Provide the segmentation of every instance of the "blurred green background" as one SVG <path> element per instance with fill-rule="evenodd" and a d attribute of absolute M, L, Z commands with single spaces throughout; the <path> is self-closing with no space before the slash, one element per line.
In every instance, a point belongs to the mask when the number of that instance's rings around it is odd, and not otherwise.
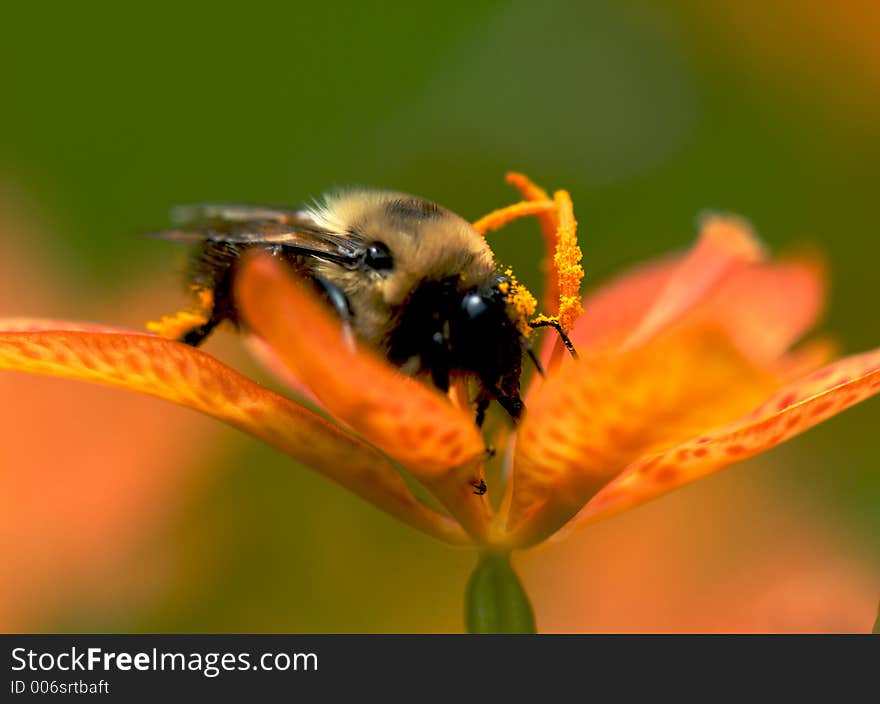
<path fill-rule="evenodd" d="M 0 28 L 0 184 L 45 234 L 30 245 L 45 272 L 62 282 L 68 295 L 35 311 L 26 288 L 2 310 L 72 317 L 96 300 L 105 302 L 105 322 L 114 323 L 113 302 L 130 296 L 132 281 L 174 282 L 181 252 L 172 245 L 136 238 L 133 233 L 163 225 L 173 204 L 215 200 L 297 204 L 333 186 L 356 183 L 401 189 L 431 198 L 472 219 L 515 199 L 502 178 L 507 169 L 523 170 L 544 186 L 571 190 L 580 224 L 589 287 L 626 265 L 691 243 L 697 212 L 706 208 L 736 211 L 749 218 L 775 252 L 811 243 L 826 253 L 833 290 L 823 329 L 833 332 L 846 352 L 880 345 L 877 202 L 880 125 L 880 19 L 875 5 L 717 2 L 454 2 L 439 3 L 51 2 L 7 5 Z M 185 470 L 198 478 L 181 489 L 180 508 L 136 541 L 125 569 L 165 575 L 158 585 L 97 599 L 86 586 L 61 592 L 25 622 L 32 629 L 171 631 L 445 631 L 461 629 L 461 593 L 475 556 L 420 536 L 251 439 L 218 425 L 206 458 Z M 789 499 L 820 514 L 875 574 L 880 567 L 880 404 L 876 400 L 843 414 L 757 462 L 730 470 L 765 486 L 783 508 Z M 522 222 L 493 237 L 495 250 L 532 288 L 539 288 L 539 239 L 534 223 Z"/>

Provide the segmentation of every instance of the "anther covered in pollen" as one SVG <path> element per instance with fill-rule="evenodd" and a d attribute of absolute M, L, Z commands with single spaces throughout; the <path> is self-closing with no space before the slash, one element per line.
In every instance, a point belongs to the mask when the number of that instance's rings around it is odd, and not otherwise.
<path fill-rule="evenodd" d="M 537 215 L 542 228 L 546 250 L 554 254 L 544 266 L 548 270 L 547 301 L 552 314 L 542 314 L 530 322 L 532 327 L 558 326 L 563 333 L 571 330 L 582 311 L 580 292 L 580 284 L 584 274 L 581 264 L 582 253 L 577 241 L 577 225 L 569 192 L 562 190 L 556 191 L 551 199 L 545 191 L 531 182 L 526 176 L 516 173 L 507 173 L 507 181 L 521 192 L 525 200 L 490 213 L 474 223 L 474 228 L 482 234 L 495 230 L 519 218 Z M 517 283 L 509 269 L 504 273 L 512 279 L 510 300 L 522 321 L 532 317 L 537 309 L 537 300 L 529 291 Z M 522 332 L 527 335 L 530 327 L 524 324 Z"/>
<path fill-rule="evenodd" d="M 571 199 L 567 191 L 557 191 L 554 195 L 554 200 L 557 206 L 558 225 L 556 229 L 557 238 L 553 260 L 559 294 L 559 300 L 557 316 L 562 329 L 567 332 L 571 330 L 583 311 L 580 294 L 580 284 L 584 274 L 581 264 L 582 253 L 577 241 L 576 226 Z"/>
<path fill-rule="evenodd" d="M 582 312 L 580 285 L 584 272 L 581 265 L 582 253 L 577 240 L 577 224 L 574 217 L 572 199 L 567 191 L 559 190 L 554 193 L 552 201 L 554 207 L 541 210 L 538 216 L 545 241 L 545 248 L 548 253 L 553 252 L 553 256 L 545 264 L 547 278 L 545 298 L 547 306 L 551 306 L 551 314 L 539 316 L 534 322 L 540 325 L 558 323 L 564 333 L 570 331 Z M 533 183 L 523 174 L 507 173 L 507 181 L 518 189 L 524 198 L 533 203 L 544 203 L 550 200 L 546 191 Z"/>

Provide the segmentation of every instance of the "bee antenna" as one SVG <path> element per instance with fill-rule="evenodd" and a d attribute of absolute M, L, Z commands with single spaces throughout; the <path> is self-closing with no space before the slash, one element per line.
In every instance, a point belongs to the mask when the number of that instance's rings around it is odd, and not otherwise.
<path fill-rule="evenodd" d="M 521 341 L 526 352 L 533 363 L 537 371 L 542 378 L 546 377 L 545 371 L 540 361 L 537 357 L 531 344 L 525 336 L 521 334 L 520 337 Z"/>
<path fill-rule="evenodd" d="M 578 358 L 577 352 L 568 336 L 564 331 L 558 321 L 550 319 L 543 319 L 536 321 L 531 321 L 527 324 L 533 329 L 545 327 L 552 327 L 558 334 L 572 357 L 576 359 Z"/>

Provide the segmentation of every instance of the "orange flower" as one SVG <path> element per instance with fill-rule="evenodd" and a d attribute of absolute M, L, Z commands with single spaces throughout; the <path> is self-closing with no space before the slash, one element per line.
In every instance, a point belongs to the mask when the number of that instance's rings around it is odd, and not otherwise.
<path fill-rule="evenodd" d="M 534 382 L 526 396 L 526 412 L 505 459 L 507 481 L 491 479 L 486 496 L 473 490 L 484 478 L 485 444 L 467 405 L 400 373 L 372 350 L 344 344 L 339 322 L 281 265 L 269 256 L 246 259 L 238 278 L 237 301 L 250 328 L 319 402 L 319 411 L 293 401 L 250 381 L 204 351 L 148 334 L 112 331 L 80 325 L 26 323 L 0 333 L 0 367 L 94 382 L 147 393 L 205 412 L 261 439 L 330 477 L 413 527 L 452 543 L 470 542 L 500 550 L 529 547 L 567 528 L 588 523 L 648 500 L 723 467 L 769 449 L 880 390 L 880 351 L 846 358 L 820 368 L 830 356 L 830 345 L 820 341 L 791 352 L 789 348 L 813 323 L 824 299 L 821 269 L 812 261 L 771 262 L 746 224 L 732 217 L 708 217 L 693 250 L 632 271 L 586 299 L 582 314 L 577 290 L 581 274 L 571 203 L 564 191 L 551 198 L 520 175 L 509 178 L 534 205 L 499 211 L 477 223 L 484 232 L 518 214 L 538 214 L 548 243 L 555 249 L 548 291 L 560 301 L 551 310 L 570 335 L 579 355 L 571 358 L 557 342 L 543 351 L 548 378 Z"/>

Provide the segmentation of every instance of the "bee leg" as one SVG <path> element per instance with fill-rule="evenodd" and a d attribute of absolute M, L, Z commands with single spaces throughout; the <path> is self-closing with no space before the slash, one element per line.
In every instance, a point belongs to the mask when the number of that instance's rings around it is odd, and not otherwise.
<path fill-rule="evenodd" d="M 535 367 L 537 372 L 543 378 L 547 376 L 541 363 L 528 339 L 523 335 L 521 333 L 520 337 L 522 345 Z"/>
<path fill-rule="evenodd" d="M 450 383 L 449 350 L 449 341 L 446 335 L 442 332 L 436 332 L 432 337 L 432 345 L 431 352 L 429 356 L 429 364 L 434 385 L 444 393 L 448 391 Z"/>
<path fill-rule="evenodd" d="M 208 309 L 209 313 L 206 322 L 185 332 L 178 337 L 178 341 L 194 347 L 200 346 L 219 324 L 225 320 L 229 320 L 236 324 L 236 317 L 231 297 L 231 292 L 230 278 L 228 274 L 219 281 L 212 292 Z"/>
<path fill-rule="evenodd" d="M 525 407 L 521 399 L 517 396 L 515 397 L 499 397 L 497 400 L 502 407 L 514 421 L 519 420 Z"/>
<path fill-rule="evenodd" d="M 194 347 L 199 347 L 215 328 L 219 324 L 220 320 L 212 317 L 209 321 L 202 325 L 188 331 L 181 336 L 178 341 Z"/>
<path fill-rule="evenodd" d="M 355 347 L 355 340 L 353 326 L 352 327 L 353 313 L 350 303 L 346 295 L 339 287 L 325 279 L 320 277 L 315 277 L 314 280 L 324 297 L 331 305 L 339 317 L 343 325 L 343 338 L 347 346 L 353 350 Z"/>
<path fill-rule="evenodd" d="M 563 330 L 559 322 L 554 320 L 540 320 L 538 321 L 533 321 L 528 323 L 529 327 L 534 329 L 544 327 L 552 327 L 557 333 L 563 342 L 566 348 L 574 359 L 578 359 L 578 354 L 567 334 Z"/>
<path fill-rule="evenodd" d="M 498 402 L 501 407 L 505 410 L 514 422 L 518 421 L 525 409 L 525 406 L 519 395 L 518 391 L 514 391 L 505 393 L 496 387 L 489 390 L 490 392 Z"/>
<path fill-rule="evenodd" d="M 485 420 L 487 410 L 491 401 L 491 397 L 489 393 L 486 389 L 481 389 L 476 400 L 476 424 L 478 428 L 481 428 Z"/>

